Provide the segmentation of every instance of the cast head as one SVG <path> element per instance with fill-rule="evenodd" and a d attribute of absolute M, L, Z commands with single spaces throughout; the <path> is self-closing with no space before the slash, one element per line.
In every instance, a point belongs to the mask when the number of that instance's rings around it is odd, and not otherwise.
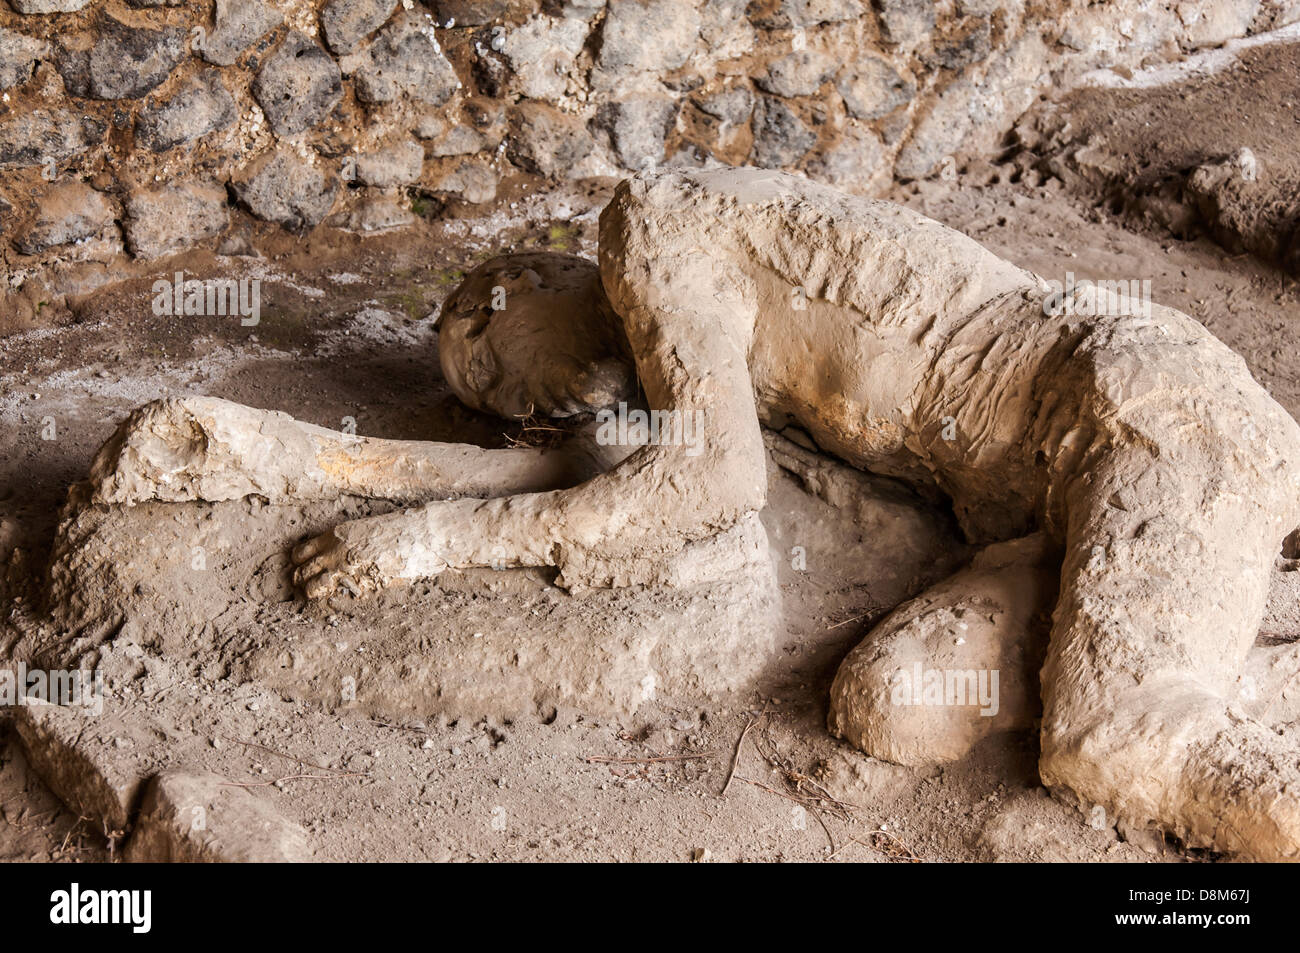
<path fill-rule="evenodd" d="M 636 372 L 621 324 L 604 294 L 596 264 L 572 255 L 537 252 L 502 256 L 481 264 L 468 274 L 443 305 L 439 327 L 440 362 L 444 376 L 457 397 L 468 406 L 512 419 L 530 415 L 561 417 L 613 408 L 636 394 Z"/>

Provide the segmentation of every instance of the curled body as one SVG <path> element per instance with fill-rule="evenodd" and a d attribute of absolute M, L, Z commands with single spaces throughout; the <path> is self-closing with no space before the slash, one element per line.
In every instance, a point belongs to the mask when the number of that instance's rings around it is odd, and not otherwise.
<path fill-rule="evenodd" d="M 460 566 L 554 566 L 564 587 L 664 582 L 665 559 L 681 568 L 717 557 L 706 544 L 752 520 L 767 500 L 764 429 L 802 429 L 824 453 L 948 498 L 966 535 L 987 547 L 966 570 L 901 606 L 847 656 L 832 686 L 829 729 L 874 756 L 914 765 L 958 758 L 993 727 L 1026 727 L 1041 713 L 1041 779 L 1089 810 L 1174 832 L 1188 843 L 1265 859 L 1300 857 L 1300 757 L 1283 737 L 1246 717 L 1232 692 L 1263 615 L 1269 573 L 1284 538 L 1300 524 L 1300 427 L 1253 379 L 1242 360 L 1189 316 L 1157 304 L 1134 315 L 1119 307 L 1043 308 L 1052 286 L 947 227 L 894 204 L 847 196 L 786 174 L 739 169 L 649 176 L 622 183 L 600 220 L 599 266 L 514 255 L 480 266 L 447 303 L 443 331 L 447 376 L 467 404 L 504 415 L 598 411 L 639 391 L 648 408 L 701 421 L 690 447 L 663 441 L 575 461 L 549 451 L 494 451 L 410 441 L 344 442 L 317 427 L 275 444 L 300 455 L 267 469 L 265 435 L 294 423 L 191 401 L 137 413 L 101 453 L 91 477 L 106 501 L 217 491 L 375 492 L 432 502 L 345 524 L 294 549 L 297 579 L 311 598 L 345 585 L 357 593 Z M 891 704 L 891 671 L 953 664 L 954 620 L 965 614 L 979 621 L 984 664 L 1005 667 L 997 718 Z M 1033 649 L 1038 617 L 1051 618 L 1045 649 Z M 498 311 L 488 298 L 501 287 L 515 302 Z"/>

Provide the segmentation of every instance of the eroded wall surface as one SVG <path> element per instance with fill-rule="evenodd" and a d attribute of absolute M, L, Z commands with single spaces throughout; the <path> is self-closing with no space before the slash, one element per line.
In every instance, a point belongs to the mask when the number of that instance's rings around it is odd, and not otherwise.
<path fill-rule="evenodd" d="M 299 233 L 324 225 L 361 232 L 402 227 L 453 204 L 496 202 L 503 182 L 624 175 L 640 169 L 725 163 L 797 170 L 850 191 L 877 192 L 893 179 L 943 175 L 964 154 L 998 149 L 1015 119 L 1045 90 L 1069 85 L 1087 70 L 1147 67 L 1300 19 L 1296 0 L 1117 0 L 598 0 L 9 0 L 0 10 L 0 276 L 10 308 L 37 308 L 43 299 L 80 294 L 114 278 L 116 264 L 160 259 L 202 244 L 231 251 L 231 225 L 245 215 Z M 32 277 L 42 284 L 40 293 L 19 293 Z"/>

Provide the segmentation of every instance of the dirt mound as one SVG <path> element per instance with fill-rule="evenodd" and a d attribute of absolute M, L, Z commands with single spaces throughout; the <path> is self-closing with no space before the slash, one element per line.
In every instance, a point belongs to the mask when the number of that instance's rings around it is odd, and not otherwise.
<path fill-rule="evenodd" d="M 1022 160 L 1142 222 L 1183 239 L 1206 233 L 1234 253 L 1251 253 L 1296 275 L 1300 273 L 1300 157 L 1295 148 L 1295 76 L 1300 67 L 1300 45 L 1293 40 L 1244 48 L 1228 59 L 1220 52 L 1183 63 L 1181 69 L 1162 68 L 1136 73 L 1114 73 L 1055 100 L 1042 102 L 1018 121 L 1015 134 L 1028 155 Z"/>

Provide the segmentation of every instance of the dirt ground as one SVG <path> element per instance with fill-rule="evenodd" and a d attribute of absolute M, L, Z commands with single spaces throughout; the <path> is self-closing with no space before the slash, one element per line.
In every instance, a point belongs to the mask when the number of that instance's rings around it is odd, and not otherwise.
<path fill-rule="evenodd" d="M 569 709 L 513 720 L 384 719 L 364 710 L 336 711 L 125 647 L 111 661 L 158 732 L 146 757 L 185 756 L 250 785 L 307 829 L 320 860 L 954 861 L 971 860 L 1205 861 L 1215 858 L 1139 833 L 1093 828 L 1080 812 L 1049 797 L 1038 783 L 1033 735 L 991 738 L 958 764 L 920 772 L 876 761 L 829 737 L 825 728 L 827 690 L 839 660 L 891 606 L 965 551 L 940 512 L 923 516 L 940 530 L 899 557 L 904 541 L 869 537 L 785 475 L 775 473 L 765 524 L 779 553 L 793 540 L 812 540 L 806 573 L 778 562 L 785 606 L 784 659 L 753 693 L 717 700 L 661 699 L 629 718 L 596 717 Z M 466 269 L 500 251 L 545 247 L 594 256 L 595 216 L 613 184 L 605 181 L 537 196 L 518 184 L 493 214 L 425 223 L 418 232 L 361 239 L 323 231 L 296 245 L 268 232 L 249 235 L 265 255 L 218 262 L 204 252 L 171 262 L 167 270 L 262 277 L 262 323 L 250 329 L 229 318 L 153 316 L 147 275 L 93 293 L 50 326 L 21 329 L 0 340 L 0 559 L 5 567 L 0 659 L 41 620 L 40 587 L 60 505 L 100 444 L 131 407 L 167 393 L 207 393 L 334 427 L 350 416 L 362 434 L 509 445 L 520 431 L 459 407 L 439 377 L 431 336 L 432 314 Z M 1256 257 L 1224 248 L 1190 225 L 1171 235 L 1169 221 L 1063 170 L 1059 141 L 1028 152 L 1012 145 L 998 161 L 971 160 L 956 175 L 899 187 L 890 196 L 966 233 L 1010 260 L 1047 277 L 1150 278 L 1153 298 L 1191 314 L 1242 355 L 1255 375 L 1291 414 L 1300 416 L 1300 300 L 1294 280 Z M 1176 89 L 1090 91 L 1055 107 L 1076 120 L 1071 136 L 1115 157 L 1111 182 L 1151 169 L 1150 155 L 1133 145 L 1130 121 L 1141 122 L 1141 142 L 1174 143 L 1165 179 L 1249 145 L 1274 166 L 1296 161 L 1282 117 L 1254 100 L 1250 78 L 1293 62 L 1294 50 L 1284 48 Z M 7 722 L 0 718 L 0 860 L 99 860 L 110 856 L 105 839 L 60 805 L 28 769 Z M 1279 572 L 1262 639 L 1275 644 L 1300 639 L 1293 573 Z M 330 625 L 303 609 L 303 625 Z M 49 417 L 56 437 L 42 439 Z"/>

